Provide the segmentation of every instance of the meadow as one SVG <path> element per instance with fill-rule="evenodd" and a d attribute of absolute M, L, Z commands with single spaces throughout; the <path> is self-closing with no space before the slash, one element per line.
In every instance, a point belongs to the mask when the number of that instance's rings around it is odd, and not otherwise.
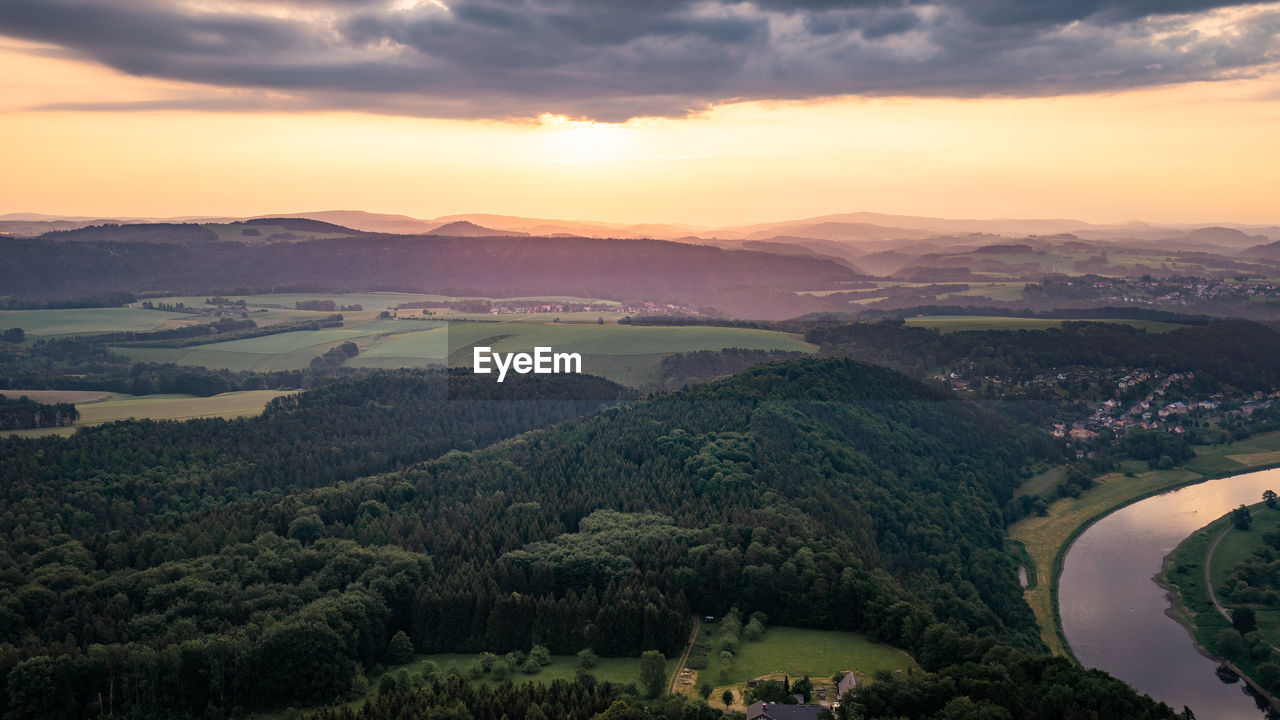
<path fill-rule="evenodd" d="M 700 671 L 692 683 L 681 688 L 681 692 L 694 693 L 705 682 L 713 685 L 710 701 L 714 708 L 722 705 L 721 697 L 726 690 L 732 692 L 734 699 L 728 710 L 741 712 L 746 710 L 743 694 L 749 681 L 765 677 L 780 679 L 785 673 L 792 681 L 808 676 L 816 689 L 825 690 L 827 702 L 835 699 L 835 683 L 830 679 L 836 674 L 851 670 L 864 682 L 871 682 L 876 671 L 905 672 L 918 666 L 910 656 L 897 648 L 875 642 L 858 633 L 771 626 L 759 640 L 740 642 L 738 653 L 726 667 L 718 658 L 711 658 L 708 667 Z M 701 631 L 708 638 L 715 637 L 717 624 L 704 625 Z"/>
<path fill-rule="evenodd" d="M 324 352 L 348 340 L 359 346 L 360 354 L 346 363 L 351 367 L 394 369 L 435 365 L 470 366 L 472 346 L 485 345 L 500 353 L 527 352 L 538 346 L 551 347 L 560 352 L 575 352 L 583 355 L 583 371 L 637 387 L 655 381 L 660 360 L 672 353 L 733 348 L 811 352 L 816 348 L 792 335 L 775 331 L 741 328 L 692 326 L 678 327 L 617 325 L 617 313 L 563 313 L 558 324 L 551 314 L 450 317 L 448 321 L 429 319 L 381 319 L 367 312 L 357 314 L 347 313 L 344 327 L 311 331 L 301 331 L 179 348 L 149 348 L 121 347 L 114 350 L 136 361 L 207 367 L 213 369 L 266 371 L 303 369 Z M 361 296 L 347 296 L 348 302 Z"/>
<path fill-rule="evenodd" d="M 189 314 L 132 308 L 81 308 L 75 309 L 40 310 L 0 310 L 0 329 L 22 328 L 28 336 L 49 337 L 98 333 L 132 331 L 147 331 L 177 327 L 196 323 L 198 319 Z"/>

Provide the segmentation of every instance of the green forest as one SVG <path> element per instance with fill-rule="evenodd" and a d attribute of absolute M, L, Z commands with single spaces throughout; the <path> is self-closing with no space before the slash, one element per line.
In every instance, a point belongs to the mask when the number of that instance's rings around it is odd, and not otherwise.
<path fill-rule="evenodd" d="M 1039 690 L 1089 685 L 1070 705 L 1027 704 L 1044 692 L 992 697 L 1014 717 L 1075 717 L 1075 711 L 1125 705 L 1155 718 L 1173 715 L 1118 683 L 1099 685 L 1065 662 L 1027 674 L 1043 650 L 1003 545 L 1004 507 L 1034 462 L 1060 453 L 1053 440 L 974 404 L 886 369 L 841 359 L 815 359 L 758 365 L 723 380 L 636 401 L 614 384 L 584 376 L 561 376 L 496 385 L 465 375 L 378 373 L 275 400 L 260 418 L 177 423 L 121 422 L 59 438 L 3 440 L 0 568 L 3 694 L 5 717 L 215 717 L 239 711 L 319 704 L 346 699 L 391 652 L 390 638 L 404 632 L 417 652 L 511 652 L 542 645 L 557 655 L 589 650 L 601 656 L 680 655 L 693 615 L 764 612 L 773 624 L 857 631 L 908 651 L 941 680 L 1023 672 Z M 700 717 L 706 707 L 673 710 L 615 687 L 586 687 L 584 681 L 555 690 L 497 690 L 510 717 L 558 717 Z M 490 717 L 479 709 L 449 716 L 448 707 L 485 707 L 466 683 L 443 676 L 422 692 L 383 696 L 360 711 L 367 718 L 431 708 L 430 717 Z M 932 717 L 950 700 L 914 682 L 883 686 L 914 698 L 910 717 Z"/>

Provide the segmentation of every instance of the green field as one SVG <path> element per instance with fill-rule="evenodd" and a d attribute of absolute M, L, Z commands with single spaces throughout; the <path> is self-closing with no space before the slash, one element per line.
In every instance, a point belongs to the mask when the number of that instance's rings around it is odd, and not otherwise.
<path fill-rule="evenodd" d="M 21 328 L 29 335 L 41 337 L 128 331 L 147 331 L 198 323 L 198 318 L 188 314 L 130 308 L 86 308 L 82 309 L 37 310 L 12 310 L 0 311 L 0 328 Z"/>
<path fill-rule="evenodd" d="M 993 299 L 1007 301 L 1019 300 L 1023 298 L 1026 282 L 1014 282 L 969 283 L 971 289 L 941 296 L 943 299 L 954 298 L 989 297 Z"/>
<path fill-rule="evenodd" d="M 240 371 L 268 371 L 305 369 L 311 360 L 343 342 L 353 341 L 364 351 L 397 333 L 425 334 L 426 329 L 443 329 L 439 323 L 418 321 L 382 320 L 373 319 L 362 322 L 350 322 L 341 327 L 289 332 L 259 337 L 178 348 L 112 348 L 118 353 L 137 361 L 165 363 Z M 422 366 L 443 360 L 446 346 L 441 335 L 441 342 L 435 343 L 435 353 L 423 353 L 415 365 Z M 431 347 L 430 341 L 419 344 L 421 348 Z"/>
<path fill-rule="evenodd" d="M 341 328 L 294 332 L 180 348 L 118 348 L 114 350 L 136 361 L 168 363 L 217 369 L 264 371 L 304 369 L 314 358 L 345 341 L 358 344 L 361 354 L 347 362 L 347 366 L 391 369 L 435 365 L 471 366 L 473 345 L 485 345 L 500 353 L 527 352 L 538 346 L 552 347 L 558 352 L 579 352 L 583 357 L 583 372 L 603 376 L 629 385 L 643 385 L 655 380 L 660 359 L 672 353 L 729 348 L 812 351 L 814 347 L 788 334 L 765 330 L 719 327 L 675 327 L 598 324 L 592 312 L 591 321 L 554 323 L 539 316 L 503 316 L 474 321 L 442 321 L 414 319 L 376 319 L 350 320 Z"/>
<path fill-rule="evenodd" d="M 905 324 L 909 326 L 930 328 L 945 332 L 953 332 L 971 330 L 1040 330 L 1059 327 L 1065 322 L 1073 322 L 1069 319 L 1027 318 L 991 316 L 942 315 L 905 318 Z M 1126 324 L 1152 332 L 1165 332 L 1180 328 L 1180 324 L 1158 321 L 1119 319 L 1082 319 L 1077 321 L 1116 323 Z"/>
<path fill-rule="evenodd" d="M 895 648 L 874 642 L 857 633 L 805 629 L 773 626 L 769 628 L 760 640 L 753 642 L 743 642 L 727 674 L 731 683 L 744 682 L 770 673 L 784 672 L 794 677 L 809 676 L 814 679 L 829 677 L 837 672 L 851 670 L 869 678 L 877 670 L 905 670 L 916 665 L 906 653 Z"/>
<path fill-rule="evenodd" d="M 270 400 L 288 393 L 274 390 L 258 390 L 226 393 L 210 397 L 183 395 L 110 396 L 106 399 L 86 403 L 76 402 L 81 418 L 74 426 L 10 431 L 9 436 L 36 437 L 50 435 L 69 435 L 79 428 L 128 419 L 181 420 L 210 417 L 233 418 L 260 414 Z"/>
<path fill-rule="evenodd" d="M 914 660 L 903 651 L 870 640 L 864 636 L 856 633 L 773 626 L 759 640 L 741 642 L 737 653 L 728 667 L 721 666 L 719 658 L 711 657 L 707 668 L 696 672 L 696 677 L 678 687 L 678 692 L 692 695 L 703 682 L 712 684 L 711 705 L 717 708 L 722 707 L 720 698 L 727 689 L 733 693 L 734 701 L 729 710 L 740 712 L 747 710 L 743 695 L 748 681 L 768 676 L 772 679 L 780 679 L 784 673 L 793 680 L 808 676 L 816 689 L 824 690 L 828 701 L 835 700 L 835 684 L 830 678 L 837 673 L 851 670 L 864 682 L 871 682 L 876 671 L 904 672 L 917 666 Z M 702 626 L 698 643 L 716 636 L 717 624 Z"/>

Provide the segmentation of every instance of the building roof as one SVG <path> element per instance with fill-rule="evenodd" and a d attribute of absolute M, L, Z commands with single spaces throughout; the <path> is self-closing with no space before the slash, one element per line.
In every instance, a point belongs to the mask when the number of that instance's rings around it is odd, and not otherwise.
<path fill-rule="evenodd" d="M 791 705 L 757 702 L 748 707 L 747 720 L 818 720 L 823 709 L 820 705 Z"/>
<path fill-rule="evenodd" d="M 837 685 L 837 696 L 841 697 L 848 691 L 859 688 L 859 682 L 854 672 L 848 671 Z"/>

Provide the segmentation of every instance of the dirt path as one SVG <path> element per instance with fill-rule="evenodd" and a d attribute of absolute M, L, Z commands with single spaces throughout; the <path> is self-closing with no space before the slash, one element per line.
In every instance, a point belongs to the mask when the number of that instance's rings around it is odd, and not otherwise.
<path fill-rule="evenodd" d="M 695 615 L 693 628 L 688 642 L 683 653 L 673 671 L 669 683 L 667 693 L 672 694 L 681 671 L 684 668 L 700 629 L 701 623 L 701 619 Z"/>
<path fill-rule="evenodd" d="M 1218 600 L 1211 581 L 1211 565 L 1213 556 L 1218 546 L 1232 528 L 1229 524 L 1218 536 L 1210 546 L 1205 556 L 1204 569 L 1204 577 L 1208 596 L 1215 608 L 1229 621 L 1231 620 L 1230 614 L 1224 606 Z"/>

